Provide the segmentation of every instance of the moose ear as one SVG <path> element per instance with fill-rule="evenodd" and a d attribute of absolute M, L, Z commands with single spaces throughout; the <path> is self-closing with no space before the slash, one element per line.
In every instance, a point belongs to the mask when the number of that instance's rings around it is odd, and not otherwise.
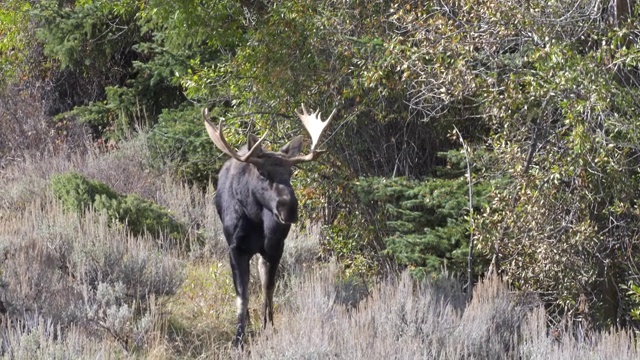
<path fill-rule="evenodd" d="M 288 156 L 289 157 L 293 157 L 297 155 L 301 152 L 302 147 L 303 137 L 302 135 L 299 135 L 294 138 L 287 144 L 280 149 L 280 152 Z"/>
<path fill-rule="evenodd" d="M 248 137 L 247 147 L 248 149 L 252 149 L 259 140 L 258 137 L 252 134 L 251 133 Z M 261 145 L 258 145 L 258 149 L 257 147 L 254 152 L 254 156 L 258 156 L 262 153 L 262 149 Z"/>

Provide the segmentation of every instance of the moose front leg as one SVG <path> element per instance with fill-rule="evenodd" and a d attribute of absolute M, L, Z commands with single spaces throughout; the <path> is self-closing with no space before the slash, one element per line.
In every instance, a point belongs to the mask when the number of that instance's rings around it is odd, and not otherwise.
<path fill-rule="evenodd" d="M 267 323 L 273 324 L 273 297 L 276 281 L 277 270 L 280 259 L 280 257 L 276 257 L 266 258 L 261 255 L 259 261 L 259 270 L 262 286 L 262 290 L 264 298 L 262 309 L 262 325 L 263 329 L 267 327 Z"/>
<path fill-rule="evenodd" d="M 247 325 L 250 321 L 248 308 L 249 294 L 248 284 L 250 267 L 249 268 L 250 256 L 240 253 L 236 248 L 232 247 L 229 252 L 235 290 L 237 298 L 237 326 L 236 335 L 234 339 L 234 346 L 239 346 L 243 345 Z"/>

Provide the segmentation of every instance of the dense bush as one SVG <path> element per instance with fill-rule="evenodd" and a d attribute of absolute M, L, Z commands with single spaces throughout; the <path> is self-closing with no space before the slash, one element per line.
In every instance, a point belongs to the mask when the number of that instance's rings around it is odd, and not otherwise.
<path fill-rule="evenodd" d="M 438 274 L 445 269 L 452 273 L 461 274 L 466 272 L 471 228 L 469 205 L 469 186 L 466 173 L 466 164 L 460 162 L 460 153 L 456 151 L 443 154 L 447 159 L 447 165 L 436 169 L 437 177 L 427 179 L 423 181 L 400 178 L 387 179 L 383 178 L 363 178 L 358 181 L 356 188 L 362 202 L 376 208 L 385 213 L 386 227 L 379 232 L 383 234 L 387 253 L 394 257 L 398 263 L 413 269 L 415 274 L 422 273 Z M 490 185 L 485 182 L 475 182 L 472 189 L 474 210 L 477 214 L 486 207 Z M 486 267 L 486 261 L 476 261 L 476 269 L 480 275 Z"/>
<path fill-rule="evenodd" d="M 151 158 L 152 166 L 167 169 L 179 179 L 204 187 L 211 181 L 216 182 L 215 177 L 222 164 L 228 158 L 221 156 L 204 130 L 202 117 L 198 108 L 191 107 L 186 109 L 166 110 L 159 116 L 158 123 L 149 134 L 148 143 Z M 233 139 L 230 133 L 224 133 L 228 138 Z"/>
<path fill-rule="evenodd" d="M 56 175 L 51 178 L 51 184 L 54 195 L 59 198 L 67 209 L 78 213 L 82 213 L 90 208 L 104 213 L 113 221 L 126 225 L 127 229 L 134 235 L 140 235 L 148 232 L 155 236 L 165 234 L 176 241 L 183 241 L 188 235 L 185 225 L 174 219 L 170 212 L 160 206 L 142 198 L 135 194 L 119 195 L 105 184 L 95 180 L 87 179 L 79 173 L 69 173 Z"/>
<path fill-rule="evenodd" d="M 90 180 L 78 173 L 74 172 L 70 173 L 52 176 L 51 181 L 52 190 L 54 195 L 59 198 L 67 209 L 75 212 L 80 213 L 92 207 L 97 197 L 102 196 L 112 199 L 116 199 L 119 195 L 111 189 L 108 185 L 95 180 Z"/>
<path fill-rule="evenodd" d="M 165 51 L 154 42 L 159 40 L 143 29 L 147 18 L 145 8 L 135 1 L 114 2 L 106 1 L 42 1 L 32 6 L 32 21 L 36 23 L 36 33 L 43 49 L 43 63 L 48 59 L 55 59 L 56 64 L 50 68 L 44 65 L 43 78 L 50 81 L 47 109 L 48 115 L 58 115 L 59 120 L 78 121 L 91 126 L 96 136 L 120 139 L 138 129 L 150 126 L 162 109 L 175 107 L 185 100 L 174 79 L 176 73 L 185 73 L 188 62 Z"/>
<path fill-rule="evenodd" d="M 4 2 L 2 7 L 0 7 L 0 34 L 3 34 L 0 38 L 0 63 L 0 89 L 10 84 L 21 75 L 21 70 L 25 70 L 23 66 L 28 53 L 33 49 L 28 48 L 32 43 L 28 40 L 31 34 L 29 27 L 29 12 L 31 9 L 31 5 L 28 1 L 18 0 L 9 0 Z"/>

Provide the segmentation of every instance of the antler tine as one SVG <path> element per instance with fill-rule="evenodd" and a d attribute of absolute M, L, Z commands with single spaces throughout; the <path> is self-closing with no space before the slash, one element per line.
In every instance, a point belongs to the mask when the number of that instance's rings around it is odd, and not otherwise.
<path fill-rule="evenodd" d="M 205 127 L 209 136 L 219 150 L 237 160 L 243 162 L 258 162 L 259 158 L 252 156 L 266 137 L 268 133 L 268 131 L 260 138 L 246 154 L 240 155 L 230 147 L 223 134 L 223 126 L 222 119 L 217 127 L 210 122 L 211 119 L 208 113 L 208 109 L 203 107 L 202 113 L 205 123 Z"/>
<path fill-rule="evenodd" d="M 308 113 L 304 104 L 302 104 L 303 113 L 301 114 L 296 111 L 296 113 L 301 120 L 305 128 L 311 137 L 312 141 L 311 151 L 314 151 L 324 131 L 331 120 L 335 114 L 337 109 L 335 108 L 327 120 L 323 122 L 321 118 L 321 114 L 319 109 L 311 114 Z"/>
<path fill-rule="evenodd" d="M 312 140 L 311 151 L 308 155 L 298 156 L 290 159 L 293 163 L 297 163 L 305 161 L 311 161 L 316 159 L 318 155 L 324 151 L 320 150 L 315 150 L 323 133 L 338 109 L 334 109 L 330 116 L 323 122 L 321 118 L 321 114 L 319 109 L 309 115 L 304 104 L 302 104 L 303 113 L 301 115 L 296 109 L 296 113 L 302 122 L 305 128 L 309 134 Z"/>

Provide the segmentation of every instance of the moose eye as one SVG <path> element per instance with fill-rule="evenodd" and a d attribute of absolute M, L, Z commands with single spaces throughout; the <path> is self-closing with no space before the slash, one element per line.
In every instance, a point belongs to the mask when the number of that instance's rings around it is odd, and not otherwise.
<path fill-rule="evenodd" d="M 268 179 L 267 174 L 265 171 L 260 171 L 259 174 L 260 175 L 262 180 L 266 180 Z"/>

